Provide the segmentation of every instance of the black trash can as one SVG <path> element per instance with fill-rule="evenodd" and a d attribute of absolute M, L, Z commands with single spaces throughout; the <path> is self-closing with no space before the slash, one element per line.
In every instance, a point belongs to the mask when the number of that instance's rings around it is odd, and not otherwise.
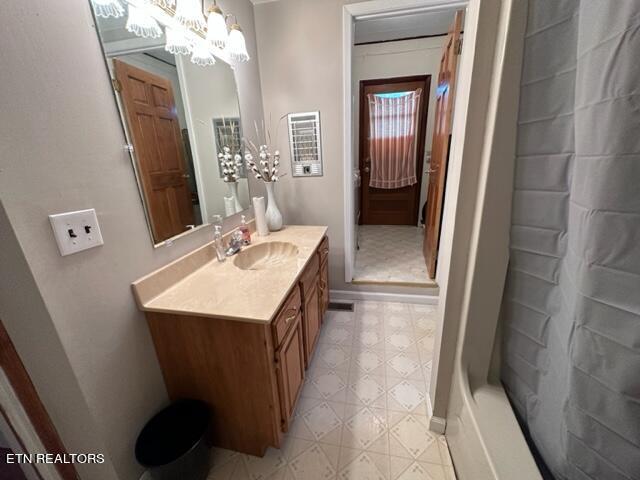
<path fill-rule="evenodd" d="M 167 407 L 154 416 L 145 426 L 138 437 L 135 449 L 136 458 L 139 463 L 149 469 L 152 480 L 205 480 L 208 474 L 210 465 L 210 447 L 208 439 L 210 416 L 210 410 L 205 403 L 194 400 L 180 400 Z"/>

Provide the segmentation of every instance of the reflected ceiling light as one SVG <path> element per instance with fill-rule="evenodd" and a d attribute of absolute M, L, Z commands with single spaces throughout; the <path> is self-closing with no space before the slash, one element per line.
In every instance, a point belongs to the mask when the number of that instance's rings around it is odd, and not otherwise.
<path fill-rule="evenodd" d="M 191 62 L 199 66 L 210 66 L 216 63 L 215 59 L 210 49 L 208 42 L 202 41 L 198 41 L 194 46 L 192 55 Z"/>
<path fill-rule="evenodd" d="M 220 49 L 224 49 L 227 43 L 228 35 L 225 18 L 220 8 L 215 3 L 208 9 L 207 30 L 207 40 L 213 46 Z"/>
<path fill-rule="evenodd" d="M 190 54 L 193 48 L 192 41 L 188 38 L 184 29 L 180 27 L 169 27 L 168 25 L 165 31 L 166 35 L 166 39 L 165 50 L 173 55 L 179 54 L 185 55 Z"/>
<path fill-rule="evenodd" d="M 241 28 L 239 24 L 235 23 L 231 25 L 228 38 L 226 51 L 227 51 L 232 61 L 239 62 L 244 62 L 250 59 L 246 46 L 246 42 Z"/>
<path fill-rule="evenodd" d="M 111 17 L 118 18 L 124 16 L 125 10 L 119 0 L 92 0 L 92 3 L 96 17 L 108 18 Z"/>
<path fill-rule="evenodd" d="M 129 13 L 126 25 L 126 30 L 134 34 L 143 38 L 160 38 L 163 33 L 161 28 L 157 21 L 152 16 L 150 10 L 150 6 L 146 0 L 142 0 L 135 3 L 129 3 Z"/>
<path fill-rule="evenodd" d="M 204 30 L 206 23 L 203 13 L 201 0 L 177 0 L 177 5 L 174 19 L 186 27 L 200 30 Z"/>

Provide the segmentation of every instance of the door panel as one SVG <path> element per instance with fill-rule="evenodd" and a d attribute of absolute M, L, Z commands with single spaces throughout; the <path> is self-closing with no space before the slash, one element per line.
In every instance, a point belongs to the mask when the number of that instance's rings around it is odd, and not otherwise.
<path fill-rule="evenodd" d="M 434 127 L 427 199 L 426 227 L 423 248 L 424 255 L 430 278 L 435 279 L 437 258 L 442 218 L 442 210 L 451 137 L 451 132 L 456 81 L 457 62 L 461 46 L 462 16 L 464 11 L 457 11 L 449 31 L 442 56 L 438 78 L 437 95 Z"/>
<path fill-rule="evenodd" d="M 360 85 L 360 136 L 359 161 L 362 181 L 360 191 L 360 224 L 392 225 L 390 224 L 417 225 L 422 173 L 423 169 L 427 113 L 431 77 L 427 75 L 362 81 Z M 416 171 L 417 183 L 413 185 L 394 189 L 385 189 L 370 187 L 370 183 L 369 126 L 370 117 L 367 95 L 371 94 L 392 93 L 414 91 L 422 89 L 417 115 L 418 121 L 416 132 Z"/>
<path fill-rule="evenodd" d="M 325 314 L 328 309 L 329 303 L 329 296 L 328 273 L 328 260 L 326 260 L 321 264 L 320 277 L 320 286 L 321 308 L 321 323 Z"/>
<path fill-rule="evenodd" d="M 132 66 L 120 60 L 114 60 L 115 74 L 120 86 L 120 94 L 133 143 L 138 172 L 142 186 L 155 242 L 160 242 L 185 231 L 195 222 L 190 190 L 187 181 L 187 175 L 181 134 L 177 118 L 173 92 L 169 80 Z"/>
<path fill-rule="evenodd" d="M 287 431 L 289 426 L 289 422 L 293 414 L 297 399 L 304 381 L 304 355 L 303 338 L 301 317 L 299 314 L 296 319 L 297 324 L 291 330 L 289 334 L 276 354 L 278 383 L 280 395 L 280 404 L 282 415 L 283 431 Z"/>
<path fill-rule="evenodd" d="M 304 320 L 306 345 L 305 352 L 306 352 L 305 363 L 307 366 L 310 364 L 320 331 L 320 317 L 321 319 L 320 310 L 321 306 L 317 279 L 316 281 L 309 291 L 305 295 L 305 299 Z"/>

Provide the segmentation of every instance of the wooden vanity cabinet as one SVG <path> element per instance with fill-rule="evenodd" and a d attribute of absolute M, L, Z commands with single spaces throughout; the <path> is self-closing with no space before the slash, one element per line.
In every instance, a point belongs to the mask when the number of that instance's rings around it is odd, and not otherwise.
<path fill-rule="evenodd" d="M 283 433 L 287 431 L 304 382 L 306 368 L 309 364 L 320 333 L 322 318 L 328 301 L 327 268 L 328 243 L 325 237 L 308 262 L 271 322 L 254 322 L 213 317 L 166 313 L 150 311 L 145 312 L 167 389 L 171 400 L 190 398 L 204 401 L 212 408 L 211 433 L 213 445 L 262 457 L 269 446 L 280 447 Z"/>

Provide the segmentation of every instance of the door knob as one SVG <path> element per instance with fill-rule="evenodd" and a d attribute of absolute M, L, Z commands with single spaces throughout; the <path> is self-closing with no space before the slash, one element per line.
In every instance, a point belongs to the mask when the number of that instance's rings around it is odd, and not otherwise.
<path fill-rule="evenodd" d="M 430 174 L 435 173 L 439 170 L 436 168 L 437 169 L 432 169 L 430 168 L 425 172 Z"/>
<path fill-rule="evenodd" d="M 365 173 L 369 173 L 370 171 L 370 169 L 367 165 L 364 169 Z"/>
<path fill-rule="evenodd" d="M 182 178 L 183 178 L 187 179 L 190 178 L 190 175 L 188 174 L 182 174 Z"/>

